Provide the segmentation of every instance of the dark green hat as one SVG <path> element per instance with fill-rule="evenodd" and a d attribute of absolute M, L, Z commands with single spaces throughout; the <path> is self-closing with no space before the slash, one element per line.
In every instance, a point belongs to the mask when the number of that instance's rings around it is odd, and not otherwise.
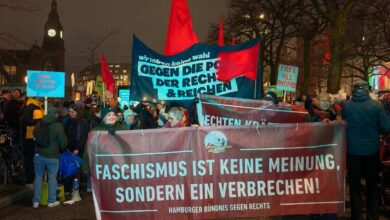
<path fill-rule="evenodd" d="M 101 112 L 101 119 L 102 119 L 110 112 L 115 112 L 112 108 L 108 107 L 106 107 L 102 109 Z"/>

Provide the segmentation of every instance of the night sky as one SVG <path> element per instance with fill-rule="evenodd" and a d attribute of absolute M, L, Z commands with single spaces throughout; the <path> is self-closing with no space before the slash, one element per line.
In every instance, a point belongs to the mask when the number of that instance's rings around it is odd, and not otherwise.
<path fill-rule="evenodd" d="M 57 0 L 58 6 L 58 11 L 64 31 L 64 37 L 66 52 L 66 71 L 79 71 L 88 64 L 86 58 L 81 57 L 82 51 L 86 51 L 87 46 L 85 40 L 82 40 L 82 36 L 91 35 L 97 40 L 110 31 L 115 30 L 120 31 L 117 35 L 107 40 L 100 49 L 97 54 L 99 58 L 100 52 L 104 52 L 108 62 L 130 62 L 131 47 L 132 35 L 135 34 L 146 44 L 159 53 L 163 53 L 168 23 L 171 4 L 171 0 Z M 28 49 L 36 42 L 41 46 L 44 33 L 44 25 L 47 20 L 51 6 L 51 0 L 31 0 L 36 8 L 35 12 L 18 12 L 7 10 L 0 8 L 0 32 L 10 33 L 26 43 L 12 46 L 6 45 L 2 41 L 1 47 L 7 49 Z M 211 24 L 218 23 L 220 16 L 224 16 L 227 12 L 228 0 L 187 0 L 193 23 L 193 28 L 200 41 L 205 41 Z"/>

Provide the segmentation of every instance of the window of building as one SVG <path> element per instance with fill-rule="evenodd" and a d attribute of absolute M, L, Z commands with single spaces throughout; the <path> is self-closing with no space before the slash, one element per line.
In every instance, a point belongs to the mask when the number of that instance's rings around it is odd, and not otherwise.
<path fill-rule="evenodd" d="M 5 85 L 7 82 L 6 78 L 2 75 L 0 75 L 0 85 Z"/>
<path fill-rule="evenodd" d="M 8 74 L 9 75 L 11 76 L 16 75 L 16 66 L 6 65 L 4 65 L 3 68 Z"/>

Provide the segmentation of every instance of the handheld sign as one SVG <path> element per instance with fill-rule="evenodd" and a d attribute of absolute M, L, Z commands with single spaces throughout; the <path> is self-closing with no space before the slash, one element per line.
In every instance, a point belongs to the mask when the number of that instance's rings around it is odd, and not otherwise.
<path fill-rule="evenodd" d="M 123 109 L 124 109 L 124 106 L 128 106 L 129 108 L 130 102 L 130 89 L 128 88 L 120 88 L 118 91 L 118 95 L 120 99 L 120 108 Z"/>
<path fill-rule="evenodd" d="M 298 72 L 298 67 L 289 65 L 279 64 L 278 73 L 278 78 L 276 88 L 280 90 L 295 92 L 296 91 L 296 87 Z"/>
<path fill-rule="evenodd" d="M 63 98 L 65 93 L 65 72 L 40 71 L 27 70 L 27 75 L 28 78 L 27 83 L 27 97 L 44 97 Z"/>

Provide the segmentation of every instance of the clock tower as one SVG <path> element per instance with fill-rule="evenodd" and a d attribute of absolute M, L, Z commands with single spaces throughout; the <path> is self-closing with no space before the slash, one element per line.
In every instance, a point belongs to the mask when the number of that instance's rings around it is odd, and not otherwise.
<path fill-rule="evenodd" d="M 44 65 L 44 69 L 50 71 L 65 71 L 65 52 L 63 36 L 63 28 L 60 22 L 60 19 L 57 10 L 57 2 L 54 0 L 52 0 L 51 6 L 51 10 L 46 23 L 44 27 L 44 34 L 42 46 L 43 51 L 47 54 L 48 59 Z"/>

